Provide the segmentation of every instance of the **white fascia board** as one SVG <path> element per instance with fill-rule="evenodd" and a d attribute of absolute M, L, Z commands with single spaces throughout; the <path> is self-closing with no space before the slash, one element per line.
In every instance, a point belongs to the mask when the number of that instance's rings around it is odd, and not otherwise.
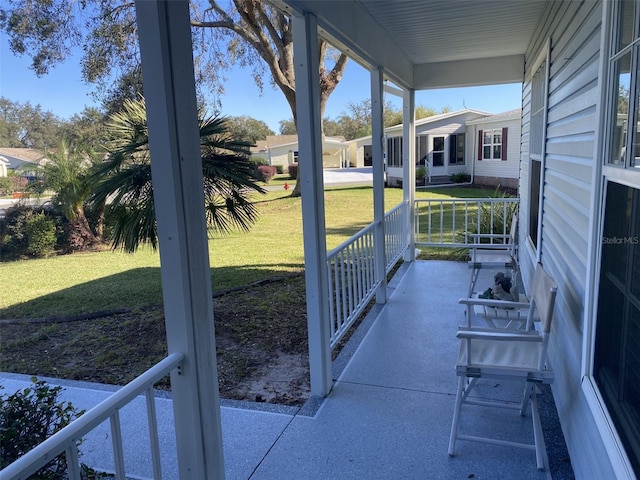
<path fill-rule="evenodd" d="M 317 18 L 320 36 L 368 70 L 379 67 L 383 68 L 384 76 L 402 88 L 410 88 L 414 76 L 413 63 L 404 55 L 402 50 L 395 42 L 362 7 L 359 2 L 349 1 L 287 0 L 272 0 L 274 6 L 288 14 L 310 12 Z"/>
<path fill-rule="evenodd" d="M 424 89 L 446 88 L 514 83 L 522 82 L 524 77 L 525 60 L 523 55 L 513 55 L 508 56 L 424 64 L 414 66 L 414 85 L 417 90 Z"/>

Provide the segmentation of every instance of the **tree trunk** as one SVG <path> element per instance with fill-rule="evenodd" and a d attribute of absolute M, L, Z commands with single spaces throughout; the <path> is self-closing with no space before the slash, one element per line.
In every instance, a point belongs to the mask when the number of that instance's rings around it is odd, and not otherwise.
<path fill-rule="evenodd" d="M 75 219 L 70 221 L 67 227 L 67 249 L 70 251 L 77 251 L 84 250 L 93 246 L 96 244 L 96 238 L 83 211 L 82 213 L 77 215 Z"/>
<path fill-rule="evenodd" d="M 97 219 L 95 229 L 95 235 L 96 241 L 102 243 L 104 239 L 104 227 L 105 213 L 106 203 L 104 202 L 98 206 L 96 210 L 96 215 Z"/>

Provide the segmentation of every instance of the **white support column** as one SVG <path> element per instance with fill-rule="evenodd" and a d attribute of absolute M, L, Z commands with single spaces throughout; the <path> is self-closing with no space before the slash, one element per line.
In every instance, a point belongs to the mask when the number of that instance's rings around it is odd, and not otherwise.
<path fill-rule="evenodd" d="M 158 227 L 165 320 L 169 353 L 180 352 L 185 354 L 184 364 L 171 378 L 180 479 L 221 479 L 225 478 L 216 358 L 208 246 L 205 217 L 201 157 L 198 126 L 188 1 L 161 0 L 157 1 L 136 0 L 136 8 L 147 111 L 155 207 Z"/>
<path fill-rule="evenodd" d="M 373 191 L 374 222 L 376 226 L 374 234 L 375 266 L 376 281 L 380 282 L 376 295 L 376 303 L 386 303 L 386 291 L 387 287 L 384 221 L 384 178 L 385 168 L 383 154 L 384 131 L 383 116 L 383 73 L 382 68 L 371 70 L 371 97 L 372 131 Z"/>
<path fill-rule="evenodd" d="M 415 90 L 412 89 L 403 91 L 403 201 L 408 204 L 408 215 L 405 223 L 407 231 L 407 249 L 404 253 L 404 261 L 415 261 L 415 165 L 416 161 L 415 148 Z"/>
<path fill-rule="evenodd" d="M 332 388 L 332 381 L 328 293 L 327 263 L 322 152 L 319 82 L 319 66 L 317 20 L 311 14 L 293 15 L 294 55 L 296 86 L 297 128 L 299 143 L 299 181 L 301 185 L 307 309 L 311 394 L 315 396 L 326 396 Z"/>

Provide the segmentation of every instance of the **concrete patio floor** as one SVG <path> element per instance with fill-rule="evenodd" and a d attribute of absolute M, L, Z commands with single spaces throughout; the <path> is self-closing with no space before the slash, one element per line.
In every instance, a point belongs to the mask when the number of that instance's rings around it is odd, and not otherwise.
<path fill-rule="evenodd" d="M 533 451 L 458 441 L 455 457 L 448 457 L 447 450 L 457 379 L 454 369 L 458 348 L 456 328 L 465 321 L 464 310 L 456 301 L 467 291 L 468 272 L 466 263 L 436 261 L 419 261 L 403 265 L 389 286 L 389 302 L 372 310 L 334 364 L 335 386 L 325 400 L 312 399 L 301 408 L 224 401 L 222 411 L 225 463 L 228 479 L 468 479 L 572 479 L 573 474 L 549 388 L 539 398 L 550 467 L 545 473 L 537 470 Z M 478 410 L 477 416 L 469 406 L 461 415 L 461 429 L 467 432 L 507 437 L 511 440 L 530 442 L 533 437 L 530 412 L 524 417 L 507 410 Z M 143 397 L 121 411 L 128 475 L 132 478 L 150 478 L 151 471 Z M 177 479 L 173 417 L 170 397 L 159 395 L 157 402 L 164 478 Z M 82 462 L 101 470 L 113 471 L 109 426 L 103 424 L 81 444 Z M 117 387 L 48 379 L 65 387 L 63 395 L 79 408 L 88 409 L 103 399 Z M 481 389 L 482 395 L 493 398 L 518 397 L 522 387 L 493 383 Z M 28 385 L 29 376 L 0 373 L 0 381 L 6 393 Z M 481 277 L 478 286 L 487 283 Z"/>

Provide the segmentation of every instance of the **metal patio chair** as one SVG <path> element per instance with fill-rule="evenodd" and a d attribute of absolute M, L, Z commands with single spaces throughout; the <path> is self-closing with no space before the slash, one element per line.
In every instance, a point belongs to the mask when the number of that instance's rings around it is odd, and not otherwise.
<path fill-rule="evenodd" d="M 448 454 L 454 456 L 456 440 L 470 440 L 505 446 L 535 449 L 537 468 L 543 470 L 547 464 L 546 453 L 537 403 L 538 384 L 553 382 L 553 372 L 546 364 L 548 342 L 557 291 L 557 285 L 538 263 L 536 268 L 531 296 L 530 310 L 536 308 L 540 319 L 540 330 L 510 330 L 472 327 L 459 330 L 457 336 L 462 341 L 455 371 L 459 377 Z M 523 416 L 530 402 L 533 423 L 534 443 L 530 444 L 458 433 L 461 408 L 463 404 L 478 407 L 500 407 L 518 410 Z M 523 398 L 520 404 L 485 400 L 469 396 L 481 379 L 522 382 L 525 386 Z"/>

